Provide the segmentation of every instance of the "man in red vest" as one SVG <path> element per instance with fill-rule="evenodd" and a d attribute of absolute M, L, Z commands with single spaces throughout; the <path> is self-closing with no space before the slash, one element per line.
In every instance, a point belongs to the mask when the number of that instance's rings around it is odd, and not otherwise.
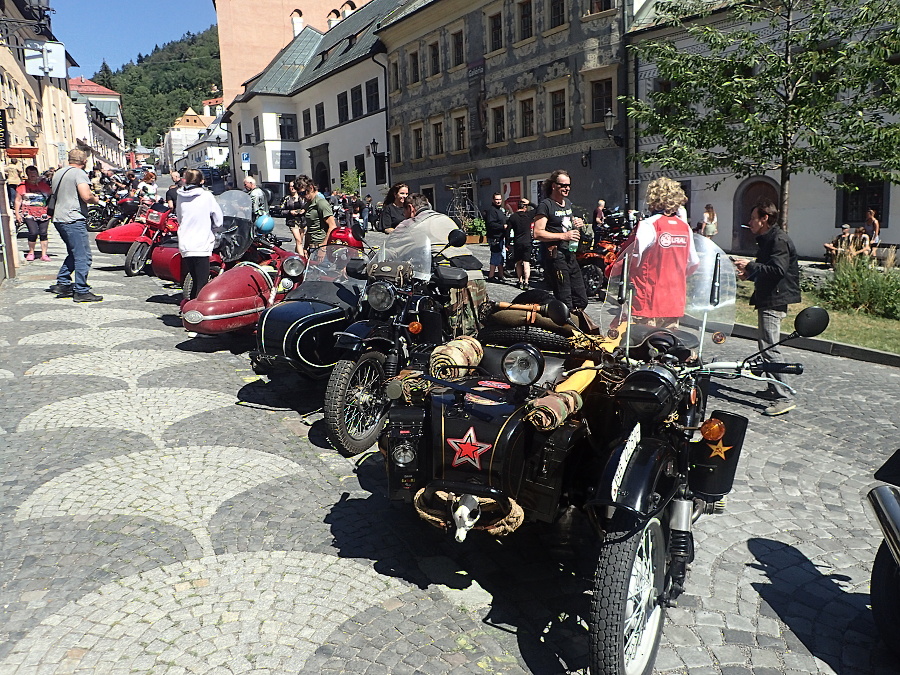
<path fill-rule="evenodd" d="M 693 235 L 689 224 L 675 214 L 687 200 L 679 183 L 671 179 L 663 177 L 652 181 L 648 184 L 647 203 L 652 215 L 638 224 L 633 245 L 630 276 L 634 289 L 632 316 L 634 321 L 662 328 L 675 326 L 684 314 L 687 278 L 699 266 L 699 258 L 693 240 Z"/>

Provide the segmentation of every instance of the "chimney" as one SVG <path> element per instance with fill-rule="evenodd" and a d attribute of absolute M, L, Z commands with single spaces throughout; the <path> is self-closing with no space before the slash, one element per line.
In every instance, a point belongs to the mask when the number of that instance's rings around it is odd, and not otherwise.
<path fill-rule="evenodd" d="M 291 15 L 291 19 L 293 34 L 295 37 L 300 34 L 304 28 L 304 20 L 302 14 L 299 10 L 295 10 Z"/>
<path fill-rule="evenodd" d="M 343 18 L 347 18 L 351 14 L 353 13 L 354 9 L 348 6 L 347 6 L 343 8 L 342 12 L 342 16 Z"/>
<path fill-rule="evenodd" d="M 335 18 L 329 17 L 328 20 L 328 25 L 329 29 L 330 29 L 336 26 L 341 20 L 340 18 Z"/>
<path fill-rule="evenodd" d="M 210 106 L 206 103 L 203 108 L 204 112 L 203 113 L 204 116 L 210 116 Z"/>

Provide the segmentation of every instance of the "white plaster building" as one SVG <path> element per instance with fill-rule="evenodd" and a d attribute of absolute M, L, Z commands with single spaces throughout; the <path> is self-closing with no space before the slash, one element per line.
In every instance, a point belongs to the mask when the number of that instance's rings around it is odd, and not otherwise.
<path fill-rule="evenodd" d="M 165 134 L 163 141 L 159 169 L 164 172 L 170 171 L 175 167 L 177 162 L 185 157 L 186 149 L 193 144 L 206 133 L 208 127 L 214 122 L 215 118 L 211 116 L 200 115 L 190 107 L 177 119 Z"/>
<path fill-rule="evenodd" d="M 232 171 L 237 185 L 248 172 L 277 194 L 283 194 L 283 184 L 300 174 L 310 175 L 323 191 L 339 188 L 341 173 L 354 168 L 365 174 L 361 190 L 374 196 L 385 193 L 387 180 L 383 160 L 377 168 L 370 144 L 374 138 L 382 149 L 386 147 L 385 115 L 386 101 L 383 48 L 374 34 L 379 20 L 395 6 L 389 0 L 373 0 L 333 25 L 325 35 L 307 25 L 261 74 L 245 83 L 244 92 L 228 107 L 224 120 L 230 124 L 232 149 Z M 242 170 L 242 161 L 249 158 L 249 171 Z"/>
<path fill-rule="evenodd" d="M 78 145 L 92 154 L 89 169 L 97 165 L 101 168 L 115 167 L 119 168 L 125 165 L 126 144 L 124 138 L 124 124 L 120 94 L 81 76 L 69 79 L 69 89 L 73 103 L 75 132 Z"/>

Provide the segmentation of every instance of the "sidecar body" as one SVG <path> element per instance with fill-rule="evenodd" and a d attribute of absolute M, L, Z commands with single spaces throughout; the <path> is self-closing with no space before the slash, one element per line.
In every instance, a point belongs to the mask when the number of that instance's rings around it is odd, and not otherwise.
<path fill-rule="evenodd" d="M 126 254 L 133 243 L 144 233 L 145 227 L 144 223 L 134 222 L 130 222 L 125 224 L 114 227 L 97 234 L 95 240 L 97 248 L 101 253 L 114 254 Z"/>

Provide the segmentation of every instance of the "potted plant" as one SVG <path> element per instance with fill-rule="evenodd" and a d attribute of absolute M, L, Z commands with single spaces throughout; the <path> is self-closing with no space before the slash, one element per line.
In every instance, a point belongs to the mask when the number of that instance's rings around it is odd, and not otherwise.
<path fill-rule="evenodd" d="M 469 220 L 464 223 L 464 228 L 467 234 L 467 243 L 482 243 L 485 241 L 486 229 L 486 222 L 480 217 Z"/>

